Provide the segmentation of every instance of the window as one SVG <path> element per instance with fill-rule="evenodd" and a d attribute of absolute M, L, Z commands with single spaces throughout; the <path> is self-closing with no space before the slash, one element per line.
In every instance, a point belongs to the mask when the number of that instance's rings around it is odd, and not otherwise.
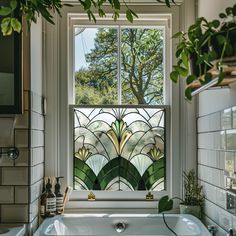
<path fill-rule="evenodd" d="M 139 19 L 135 20 L 134 24 L 129 24 L 122 15 L 117 22 L 113 22 L 108 14 L 105 19 L 97 19 L 97 24 L 90 22 L 85 14 L 79 14 L 84 11 L 78 6 L 71 8 L 64 8 L 62 14 L 62 18 L 57 18 L 56 27 L 46 23 L 46 36 L 45 61 L 46 65 L 51 65 L 45 67 L 46 79 L 45 84 L 47 99 L 46 134 L 45 138 L 46 152 L 45 176 L 64 176 L 62 183 L 62 188 L 69 186 L 74 186 L 74 120 L 75 111 L 82 107 L 93 108 L 112 108 L 126 106 L 127 109 L 137 105 L 141 108 L 150 108 L 157 105 L 160 109 L 164 109 L 166 124 L 164 128 L 166 133 L 165 138 L 165 191 L 151 191 L 156 199 L 165 194 L 180 196 L 180 182 L 183 154 L 180 147 L 185 144 L 180 137 L 180 130 L 187 130 L 185 126 L 180 126 L 180 111 L 184 118 L 187 114 L 180 109 L 180 105 L 179 86 L 172 86 L 168 78 L 172 64 L 176 63 L 172 55 L 172 48 L 171 33 L 181 30 L 180 21 L 182 12 L 179 5 L 172 7 L 169 13 L 166 12 L 167 9 L 156 4 L 155 0 L 150 4 L 138 4 L 133 6 L 139 14 Z M 81 105 L 76 105 L 75 80 L 75 72 L 79 70 L 74 59 L 76 57 L 75 52 L 75 29 L 80 28 L 93 29 L 97 30 L 101 28 L 105 29 L 110 28 L 116 29 L 117 33 L 121 31 L 123 27 L 127 29 L 131 28 L 140 29 L 155 29 L 162 30 L 163 36 L 163 103 L 158 104 L 153 102 L 151 105 L 134 103 L 122 103 L 122 89 L 121 83 L 122 77 L 117 74 L 121 73 L 122 65 L 121 60 L 116 59 L 117 72 L 114 80 L 117 87 L 117 97 L 112 105 L 103 104 L 97 105 L 91 105 L 87 104 Z M 112 199 L 122 199 L 122 203 L 119 203 L 119 207 L 131 207 L 131 201 L 124 202 L 128 199 L 144 200 L 148 190 L 142 191 L 93 191 L 99 201 L 86 203 L 89 191 L 85 191 L 73 190 L 71 198 L 70 207 L 108 207 L 117 207 L 117 202 L 113 203 Z M 135 207 L 156 207 L 156 202 L 148 202 L 132 201 Z M 84 54 L 91 52 L 89 48 Z M 107 201 L 100 205 L 103 199 Z M 155 14 L 150 14 L 150 12 L 155 12 Z"/>
<path fill-rule="evenodd" d="M 145 108 L 141 108 L 137 106 L 131 108 L 118 106 L 111 108 L 74 108 L 74 188 L 80 190 L 153 190 L 160 191 L 165 189 L 165 116 L 165 108 L 161 109 L 157 107 Z"/>
<path fill-rule="evenodd" d="M 92 105 L 117 104 L 147 104 L 151 105 L 164 104 L 163 89 L 164 71 L 163 64 L 164 28 L 151 26 L 139 27 L 135 26 L 131 27 L 125 26 L 107 27 L 103 26 L 97 27 L 83 27 L 74 27 L 74 37 L 75 45 L 74 49 L 75 59 L 75 104 L 79 105 L 84 104 Z"/>
<path fill-rule="evenodd" d="M 165 81 L 166 71 L 169 65 L 166 61 L 166 55 L 169 51 L 166 47 L 166 39 L 169 34 L 167 27 L 167 19 L 158 25 L 155 21 L 143 21 L 135 25 L 127 25 L 121 22 L 114 25 L 109 20 L 104 24 L 90 25 L 73 23 L 71 54 L 73 58 L 73 97 L 71 108 L 73 120 L 73 185 L 75 190 L 102 190 L 129 191 L 140 190 L 157 191 L 166 190 L 167 185 L 166 178 L 166 157 L 168 153 L 165 148 L 168 141 L 166 135 L 168 130 L 166 121 L 168 116 L 167 106 L 168 96 L 168 90 Z"/>

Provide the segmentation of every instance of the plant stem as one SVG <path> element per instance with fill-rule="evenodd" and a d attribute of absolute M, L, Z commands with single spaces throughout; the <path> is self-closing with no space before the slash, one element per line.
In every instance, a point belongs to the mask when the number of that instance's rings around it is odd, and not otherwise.
<path fill-rule="evenodd" d="M 162 216 L 163 216 L 163 220 L 166 226 L 174 235 L 178 236 L 168 225 L 165 219 L 165 216 L 163 211 Z"/>

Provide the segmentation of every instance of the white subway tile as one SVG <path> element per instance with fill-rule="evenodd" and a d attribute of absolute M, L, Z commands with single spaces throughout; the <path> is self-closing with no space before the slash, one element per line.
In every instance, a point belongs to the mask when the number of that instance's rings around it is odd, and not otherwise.
<path fill-rule="evenodd" d="M 218 208 L 219 220 L 219 224 L 224 230 L 228 230 L 233 227 L 233 218 L 232 214 L 231 214 L 224 210 L 218 207 L 216 208 Z"/>
<path fill-rule="evenodd" d="M 40 114 L 35 112 L 31 112 L 31 129 L 42 130 L 44 130 L 44 119 L 43 115 Z"/>
<path fill-rule="evenodd" d="M 0 136 L 0 147 L 5 147 L 14 146 L 14 118 L 12 117 L 0 117 L 0 131 L 1 129 Z"/>
<path fill-rule="evenodd" d="M 31 147 L 40 147 L 44 146 L 44 132 L 42 131 L 35 130 L 31 130 Z"/>
<path fill-rule="evenodd" d="M 29 144 L 28 131 L 27 129 L 16 129 L 15 132 L 15 143 L 16 147 L 28 147 Z"/>
<path fill-rule="evenodd" d="M 31 107 L 32 111 L 34 111 L 40 114 L 42 114 L 42 97 L 35 93 L 31 92 Z"/>
<path fill-rule="evenodd" d="M 227 150 L 236 150 L 236 129 L 232 129 L 234 130 L 227 130 L 226 133 L 226 146 Z"/>
<path fill-rule="evenodd" d="M 10 159 L 7 155 L 2 155 L 2 157 L 0 157 L 0 166 L 13 166 L 14 165 L 14 161 Z"/>
<path fill-rule="evenodd" d="M 39 147 L 37 148 L 32 148 L 31 151 L 31 166 L 37 165 L 44 162 L 44 147 Z"/>
<path fill-rule="evenodd" d="M 233 122 L 233 128 L 236 128 L 236 106 L 232 108 L 232 112 L 233 112 L 232 116 Z"/>
<path fill-rule="evenodd" d="M 27 148 L 19 148 L 19 156 L 15 161 L 15 165 L 18 166 L 28 166 L 29 164 L 29 149 Z"/>
<path fill-rule="evenodd" d="M 225 163 L 224 170 L 231 173 L 234 173 L 235 170 L 234 166 L 235 168 L 235 154 L 232 152 L 225 152 Z"/>
<path fill-rule="evenodd" d="M 224 208 L 225 210 L 226 208 L 226 191 L 218 188 L 216 188 L 216 204 Z"/>
<path fill-rule="evenodd" d="M 39 224 L 39 220 L 37 216 L 29 225 L 28 223 L 28 229 L 29 235 L 33 235 L 37 229 Z"/>
<path fill-rule="evenodd" d="M 227 109 L 226 109 L 221 112 L 221 127 L 222 131 L 224 129 L 231 129 L 232 125 L 232 113 L 231 108 Z"/>
<path fill-rule="evenodd" d="M 28 199 L 29 187 L 27 186 L 16 186 L 15 189 L 15 203 L 26 204 L 29 202 Z"/>
<path fill-rule="evenodd" d="M 38 182 L 30 186 L 30 193 L 31 197 L 30 198 L 30 202 L 32 202 L 36 200 L 42 193 L 42 188 L 43 182 L 41 181 Z"/>
<path fill-rule="evenodd" d="M 205 200 L 205 214 L 214 221 L 219 224 L 219 221 L 218 208 L 216 205 L 211 202 L 207 200 Z"/>
<path fill-rule="evenodd" d="M 4 223 L 12 223 L 10 222 L 19 223 L 27 223 L 28 221 L 28 205 L 2 205 L 1 208 L 1 222 Z"/>
<path fill-rule="evenodd" d="M 203 187 L 203 191 L 205 198 L 209 199 L 210 200 L 215 203 L 216 203 L 216 192 L 217 188 L 214 186 L 204 182 L 201 182 L 201 184 Z"/>
<path fill-rule="evenodd" d="M 15 128 L 27 128 L 25 129 L 29 128 L 29 113 L 28 111 L 24 111 L 24 113 L 20 115 L 16 115 Z"/>
<path fill-rule="evenodd" d="M 223 170 L 224 170 L 225 166 L 225 151 L 220 151 L 219 156 L 219 168 Z"/>
<path fill-rule="evenodd" d="M 38 203 L 39 205 L 39 201 L 38 199 L 36 200 L 32 203 L 30 205 L 29 220 L 31 223 L 38 214 L 38 210 L 39 208 Z"/>
<path fill-rule="evenodd" d="M 32 167 L 31 168 L 31 184 L 33 184 L 37 182 L 43 178 L 44 176 L 44 165 L 43 163 Z"/>
<path fill-rule="evenodd" d="M 24 167 L 3 167 L 2 170 L 2 185 L 28 185 L 28 168 Z"/>
<path fill-rule="evenodd" d="M 14 187 L 12 186 L 0 186 L 0 204 L 9 203 L 14 203 Z"/>

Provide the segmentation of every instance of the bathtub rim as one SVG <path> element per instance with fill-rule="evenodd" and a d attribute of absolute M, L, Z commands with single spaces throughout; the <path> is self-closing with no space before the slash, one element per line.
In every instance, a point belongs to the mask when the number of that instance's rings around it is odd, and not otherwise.
<path fill-rule="evenodd" d="M 45 232 L 46 228 L 56 220 L 61 218 L 62 217 L 70 217 L 75 218 L 79 217 L 84 218 L 98 218 L 96 217 L 103 218 L 120 218 L 124 217 L 129 218 L 133 218 L 136 214 L 136 217 L 145 218 L 154 218 L 158 217 L 159 218 L 163 218 L 163 214 L 153 213 L 127 213 L 129 212 L 123 213 L 95 213 L 86 213 L 78 212 L 76 213 L 66 213 L 62 215 L 58 215 L 51 218 L 48 218 L 42 222 L 42 223 L 34 234 L 34 236 L 40 236 L 40 232 L 41 233 Z M 195 223 L 201 230 L 204 233 L 208 232 L 210 236 L 210 234 L 205 225 L 197 218 L 196 217 L 189 214 L 177 214 L 165 213 L 165 218 L 168 219 L 168 217 L 174 217 L 178 218 L 187 219 Z"/>

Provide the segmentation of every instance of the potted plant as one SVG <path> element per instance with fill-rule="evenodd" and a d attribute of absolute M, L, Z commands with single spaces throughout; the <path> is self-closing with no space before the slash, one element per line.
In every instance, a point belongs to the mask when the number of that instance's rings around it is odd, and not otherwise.
<path fill-rule="evenodd" d="M 167 196 L 162 197 L 159 201 L 158 206 L 159 213 L 170 210 L 173 208 L 173 200 L 176 199 L 180 200 L 179 209 L 180 207 L 180 213 L 183 214 L 191 214 L 195 216 L 200 219 L 201 217 L 201 211 L 202 211 L 204 196 L 203 198 L 202 188 L 203 187 L 198 184 L 198 181 L 195 173 L 192 169 L 189 173 L 185 173 L 185 171 L 183 175 L 184 179 L 184 188 L 185 192 L 184 199 L 179 198 L 177 197 L 171 198 L 171 199 Z"/>
<path fill-rule="evenodd" d="M 176 51 L 177 64 L 173 66 L 173 70 L 170 75 L 171 80 L 176 83 L 179 77 L 182 77 L 186 79 L 186 84 L 185 97 L 190 101 L 192 98 L 191 94 L 193 90 L 190 84 L 194 81 L 198 80 L 202 85 L 207 83 L 212 80 L 212 74 L 207 71 L 215 65 L 219 71 L 219 77 L 218 84 L 223 80 L 225 76 L 222 65 L 223 60 L 225 56 L 234 55 L 236 51 L 235 47 L 236 23 L 236 4 L 232 7 L 226 8 L 225 13 L 221 13 L 219 17 L 224 20 L 221 24 L 218 18 L 210 22 L 202 17 L 197 19 L 195 23 L 189 27 L 188 32 L 178 32 L 172 37 L 179 39 Z M 217 63 L 214 62 L 218 59 Z"/>

